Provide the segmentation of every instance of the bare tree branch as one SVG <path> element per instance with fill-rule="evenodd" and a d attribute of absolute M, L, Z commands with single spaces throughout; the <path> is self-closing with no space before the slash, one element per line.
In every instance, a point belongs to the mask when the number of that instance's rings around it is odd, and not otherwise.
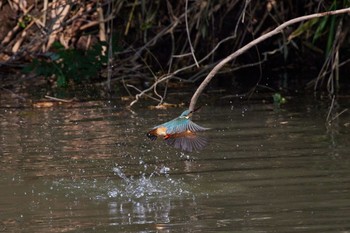
<path fill-rule="evenodd" d="M 299 17 L 292 19 L 280 25 L 273 30 L 263 35 L 252 41 L 236 51 L 225 58 L 214 67 L 201 84 L 197 89 L 193 96 L 192 96 L 189 108 L 190 111 L 194 110 L 197 101 L 200 95 L 211 80 L 218 72 L 221 68 L 229 62 L 236 58 L 254 46 L 267 39 L 283 31 L 287 27 L 296 23 L 312 19 L 326 16 L 339 14 L 350 13 L 350 8 L 346 8 L 337 10 L 319 13 L 312 14 Z"/>

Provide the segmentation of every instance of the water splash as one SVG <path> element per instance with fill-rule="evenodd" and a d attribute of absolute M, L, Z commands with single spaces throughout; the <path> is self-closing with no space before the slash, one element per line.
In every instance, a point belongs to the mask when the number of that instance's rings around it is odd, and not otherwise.
<path fill-rule="evenodd" d="M 157 176 L 158 172 L 154 171 L 148 177 L 144 172 L 138 177 L 127 177 L 123 171 L 121 166 L 116 165 L 113 169 L 113 171 L 120 179 L 121 177 L 122 182 L 119 186 L 111 188 L 108 192 L 108 197 L 112 198 L 119 197 L 127 197 L 131 199 L 138 198 L 146 197 L 151 198 L 167 197 L 172 196 L 170 197 L 185 195 L 191 193 L 187 189 L 186 184 L 180 180 L 175 180 L 171 178 L 167 175 Z M 164 166 L 159 169 L 159 174 L 167 174 L 170 170 L 170 168 Z"/>
<path fill-rule="evenodd" d="M 53 181 L 48 180 L 42 190 L 37 191 L 39 196 L 56 198 L 59 196 L 74 200 L 80 200 L 86 198 L 91 200 L 102 201 L 109 199 L 117 200 L 121 202 L 139 202 L 162 199 L 163 198 L 185 198 L 192 195 L 193 185 L 190 185 L 185 182 L 182 177 L 172 178 L 169 174 L 170 168 L 163 165 L 160 167 L 156 168 L 150 173 L 145 171 L 150 169 L 145 163 L 144 170 L 139 172 L 140 175 L 132 176 L 126 174 L 127 167 L 116 165 L 111 169 L 115 176 L 100 177 L 96 177 L 92 179 L 85 177 L 80 177 L 63 178 Z"/>

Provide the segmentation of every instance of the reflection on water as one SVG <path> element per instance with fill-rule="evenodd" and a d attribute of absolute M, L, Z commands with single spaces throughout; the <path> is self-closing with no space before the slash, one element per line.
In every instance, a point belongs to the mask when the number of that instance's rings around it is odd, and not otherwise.
<path fill-rule="evenodd" d="M 303 104 L 295 102 L 278 109 L 269 104 L 246 104 L 242 106 L 236 103 L 217 108 L 205 107 L 194 117 L 195 121 L 214 129 L 205 133 L 211 142 L 202 152 L 184 153 L 159 142 L 150 142 L 144 135 L 153 125 L 166 121 L 182 110 L 156 111 L 137 110 L 136 113 L 117 108 L 109 103 L 99 103 L 93 106 L 71 107 L 61 107 L 50 109 L 25 109 L 0 108 L 0 209 L 0 232 L 201 232 L 205 231 L 242 232 L 344 232 L 350 231 L 349 213 L 350 209 L 349 130 L 350 117 L 346 112 L 333 120 L 331 125 L 325 124 L 325 119 L 328 113 L 327 107 L 317 103 Z M 339 112 L 347 107 L 349 103 L 338 103 Z"/>

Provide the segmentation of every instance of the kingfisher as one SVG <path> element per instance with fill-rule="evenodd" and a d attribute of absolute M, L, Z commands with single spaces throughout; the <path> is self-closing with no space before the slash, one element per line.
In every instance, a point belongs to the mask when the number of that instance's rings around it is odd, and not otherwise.
<path fill-rule="evenodd" d="M 178 117 L 172 120 L 162 124 L 154 127 L 147 133 L 147 137 L 148 137 L 153 141 L 157 139 L 158 137 L 163 139 L 167 144 L 179 149 L 190 152 L 194 150 L 200 150 L 204 148 L 207 143 L 207 139 L 196 134 L 196 132 L 208 130 L 209 128 L 202 127 L 191 121 L 192 114 L 200 108 L 198 108 L 192 111 L 186 110 Z"/>

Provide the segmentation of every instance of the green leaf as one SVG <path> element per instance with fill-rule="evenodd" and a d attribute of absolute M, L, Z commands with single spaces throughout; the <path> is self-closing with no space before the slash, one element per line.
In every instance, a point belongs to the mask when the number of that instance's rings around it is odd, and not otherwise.
<path fill-rule="evenodd" d="M 283 97 L 282 96 L 280 93 L 276 93 L 273 95 L 273 99 L 274 103 L 275 104 L 279 105 L 284 104 L 286 103 L 286 99 Z"/>
<path fill-rule="evenodd" d="M 26 25 L 24 21 L 19 21 L 18 23 L 19 27 L 24 28 L 26 27 Z"/>
<path fill-rule="evenodd" d="M 64 50 L 64 47 L 60 42 L 56 41 L 54 43 L 53 41 L 52 48 L 53 48 L 57 50 Z"/>
<path fill-rule="evenodd" d="M 312 19 L 302 24 L 294 31 L 289 35 L 288 40 L 289 41 L 296 37 L 297 37 L 310 30 L 319 20 L 318 18 L 314 18 L 316 19 Z"/>
<path fill-rule="evenodd" d="M 331 16 L 331 21 L 330 28 L 328 36 L 326 50 L 326 54 L 329 54 L 330 50 L 331 51 L 334 41 L 336 26 L 335 27 L 336 16 Z"/>
<path fill-rule="evenodd" d="M 321 36 L 324 32 L 324 30 L 325 28 L 329 17 L 327 16 L 321 19 L 319 24 L 314 34 L 312 42 L 314 44 L 319 37 L 321 37 Z"/>
<path fill-rule="evenodd" d="M 57 86 L 60 87 L 67 87 L 67 80 L 65 76 L 61 74 L 59 74 L 57 75 L 57 79 L 56 83 L 57 81 Z"/>

